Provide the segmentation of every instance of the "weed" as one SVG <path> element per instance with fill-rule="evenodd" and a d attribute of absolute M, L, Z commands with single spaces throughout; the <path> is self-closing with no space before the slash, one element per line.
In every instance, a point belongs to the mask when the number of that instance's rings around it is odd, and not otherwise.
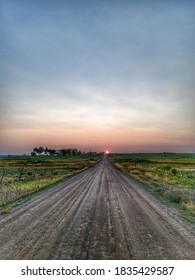
<path fill-rule="evenodd" d="M 192 201 L 183 201 L 181 205 L 183 209 L 184 209 L 188 211 L 191 213 L 195 216 L 195 203 Z"/>
<path fill-rule="evenodd" d="M 177 204 L 181 203 L 182 199 L 182 193 L 178 191 L 168 191 L 170 192 L 166 192 L 166 197 L 168 198 L 170 202 L 175 203 L 179 203 Z"/>
<path fill-rule="evenodd" d="M 11 210 L 11 209 L 12 208 L 8 207 L 2 210 L 0 210 L 0 215 L 10 214 Z"/>
<path fill-rule="evenodd" d="M 73 175 L 91 166 L 100 160 L 100 156 L 98 155 L 93 157 L 93 162 L 91 156 L 85 156 L 76 157 L 66 157 L 60 158 L 50 157 L 45 158 L 38 157 L 40 158 L 27 157 L 23 158 L 19 157 L 12 157 L 0 159 L 0 167 L 1 165 L 0 174 L 0 207 L 4 207 L 7 205 L 24 197 L 40 190 L 63 179 Z"/>
<path fill-rule="evenodd" d="M 142 183 L 152 193 L 161 200 L 174 205 L 185 211 L 188 215 L 193 221 L 195 214 L 195 154 L 119 154 L 115 155 L 110 155 L 111 160 L 117 167 L 119 169 L 134 179 Z"/>
<path fill-rule="evenodd" d="M 162 170 L 169 171 L 171 170 L 172 166 L 169 164 L 164 164 L 166 165 L 162 165 L 161 169 L 162 167 Z"/>
<path fill-rule="evenodd" d="M 170 171 L 171 174 L 175 176 L 177 173 L 177 169 L 173 167 L 172 167 Z"/>

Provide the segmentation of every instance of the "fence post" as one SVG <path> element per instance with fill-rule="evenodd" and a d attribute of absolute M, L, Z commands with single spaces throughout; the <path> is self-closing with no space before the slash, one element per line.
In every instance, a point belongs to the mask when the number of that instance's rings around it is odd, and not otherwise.
<path fill-rule="evenodd" d="M 0 185 L 2 182 L 5 174 L 5 170 L 4 170 L 2 175 Z"/>
<path fill-rule="evenodd" d="M 23 167 L 20 173 L 18 181 L 19 180 L 20 181 L 23 174 L 24 168 L 25 167 Z"/>

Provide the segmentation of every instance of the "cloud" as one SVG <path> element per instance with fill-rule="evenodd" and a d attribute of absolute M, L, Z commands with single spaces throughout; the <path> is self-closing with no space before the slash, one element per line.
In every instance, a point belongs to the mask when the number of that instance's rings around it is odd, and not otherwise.
<path fill-rule="evenodd" d="M 121 146 L 130 147 L 129 139 L 144 146 L 145 139 L 149 142 L 154 143 L 154 138 L 160 144 L 166 143 L 171 145 L 181 140 L 187 145 L 195 126 L 194 103 L 194 44 L 195 40 L 194 33 L 195 20 L 193 14 L 195 7 L 194 3 L 190 1 L 159 1 L 148 1 L 147 5 L 142 1 L 113 1 L 112 5 L 107 1 L 85 1 L 86 5 L 81 5 L 80 1 L 67 2 L 61 1 L 47 1 L 47 5 L 37 1 L 10 1 L 1 2 L 2 10 L 0 19 L 1 25 L 1 42 L 2 52 L 0 73 L 2 82 L 0 123 L 5 145 L 11 137 L 18 138 L 18 144 L 23 138 L 29 143 L 36 138 L 43 142 L 50 138 L 55 139 L 51 132 L 62 140 L 67 137 L 74 143 L 81 142 L 83 146 L 89 145 L 89 138 L 95 144 L 100 147 L 107 138 L 114 147 Z"/>

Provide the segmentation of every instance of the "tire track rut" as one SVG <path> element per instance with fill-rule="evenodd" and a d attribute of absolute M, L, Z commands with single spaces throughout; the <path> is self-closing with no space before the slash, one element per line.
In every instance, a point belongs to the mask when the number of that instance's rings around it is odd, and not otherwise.
<path fill-rule="evenodd" d="M 124 175 L 111 164 L 106 155 L 100 163 L 43 193 L 16 209 L 11 213 L 0 217 L 0 259 L 195 259 L 195 225 L 187 223 L 173 209 L 162 204 L 147 192 L 138 184 Z"/>

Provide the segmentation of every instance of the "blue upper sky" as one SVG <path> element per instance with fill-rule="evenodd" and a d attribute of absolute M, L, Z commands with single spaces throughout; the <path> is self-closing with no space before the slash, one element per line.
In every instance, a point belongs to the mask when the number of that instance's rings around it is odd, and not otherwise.
<path fill-rule="evenodd" d="M 82 149 L 104 150 L 106 148 L 112 151 L 135 152 L 160 151 L 195 152 L 195 115 L 194 111 L 195 87 L 195 56 L 194 52 L 195 38 L 195 1 L 166 0 L 162 1 L 104 0 L 89 1 L 81 0 L 77 1 L 47 0 L 1 0 L 0 9 L 0 52 L 1 111 L 0 115 L 1 133 L 1 153 L 14 153 L 27 152 L 37 145 L 56 147 L 67 146 L 75 146 Z"/>

